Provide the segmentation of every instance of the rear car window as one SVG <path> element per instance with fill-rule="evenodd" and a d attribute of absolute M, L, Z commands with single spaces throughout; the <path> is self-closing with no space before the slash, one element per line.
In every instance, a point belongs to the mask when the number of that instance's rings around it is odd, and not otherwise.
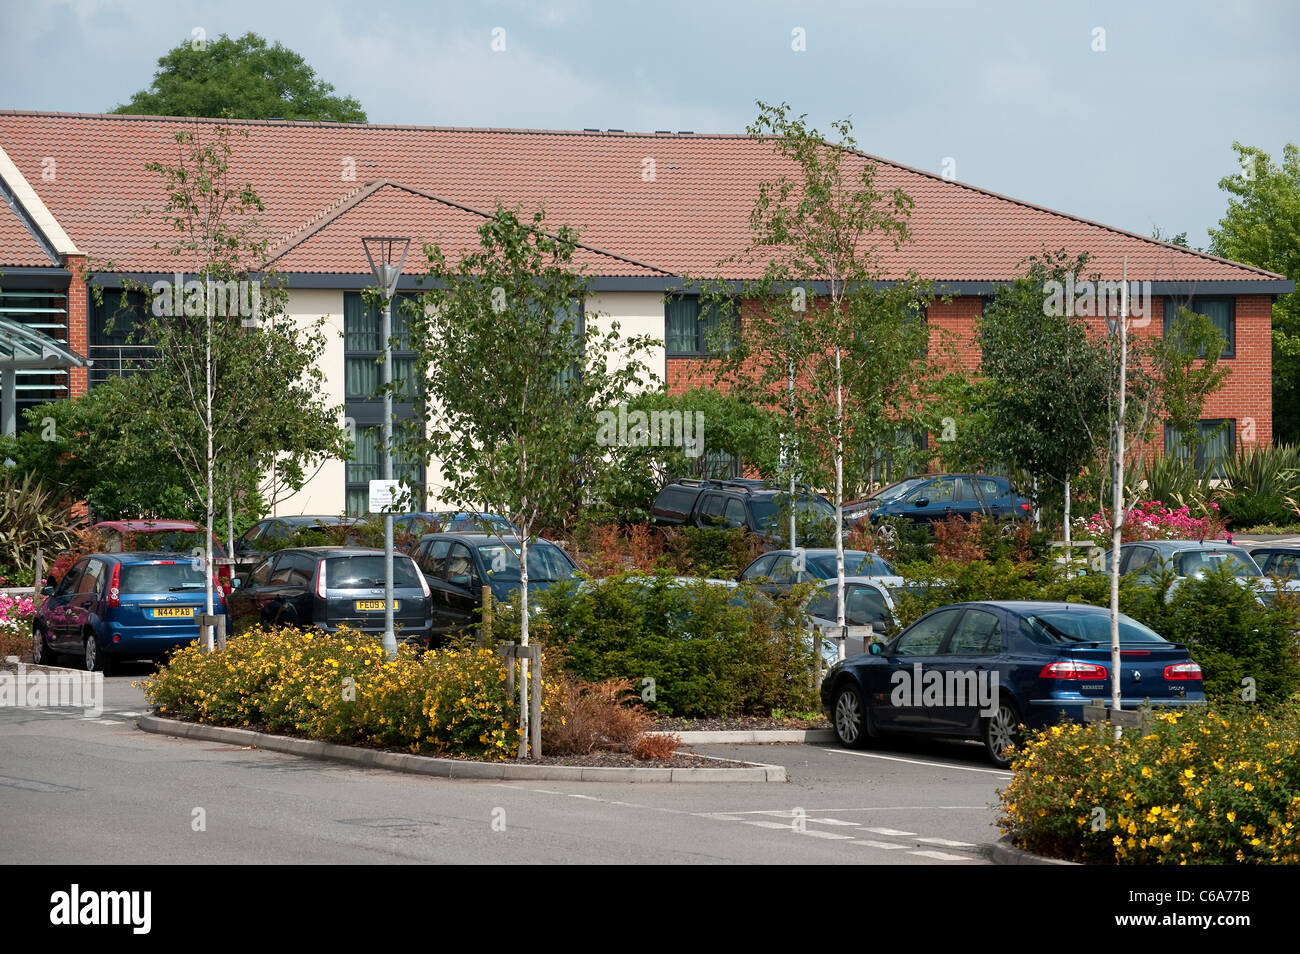
<path fill-rule="evenodd" d="M 380 555 L 358 555 L 354 556 L 329 558 L 326 562 L 325 572 L 326 586 L 332 589 L 365 588 L 383 587 L 385 583 L 384 556 Z M 420 587 L 414 562 L 405 556 L 395 556 L 393 562 L 394 587 Z"/>
<path fill-rule="evenodd" d="M 1110 619 L 1108 613 L 1082 613 L 1065 610 L 1047 610 L 1024 617 L 1020 627 L 1032 640 L 1041 644 L 1056 644 L 1074 642 L 1098 642 L 1110 644 Z M 1120 642 L 1167 642 L 1152 630 L 1120 613 L 1119 622 Z"/>
<path fill-rule="evenodd" d="M 191 561 L 123 564 L 120 577 L 120 589 L 123 594 L 152 594 L 205 589 L 207 579 L 201 570 L 195 569 Z"/>
<path fill-rule="evenodd" d="M 1228 550 L 1186 552 L 1179 557 L 1179 572 L 1181 576 L 1191 576 L 1226 565 L 1234 576 L 1260 576 L 1259 570 L 1244 552 Z"/>

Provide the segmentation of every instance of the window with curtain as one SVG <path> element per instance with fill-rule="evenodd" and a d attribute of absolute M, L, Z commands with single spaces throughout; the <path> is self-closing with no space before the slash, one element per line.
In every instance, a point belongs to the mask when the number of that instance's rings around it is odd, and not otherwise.
<path fill-rule="evenodd" d="M 368 512 L 369 500 L 369 481 L 383 478 L 383 456 L 382 423 L 371 426 L 358 425 L 353 452 L 346 464 L 345 475 L 348 514 L 364 515 Z M 423 468 L 419 461 L 411 459 L 399 452 L 394 454 L 393 469 L 394 477 L 418 488 L 423 482 Z"/>
<path fill-rule="evenodd" d="M 1164 334 L 1168 336 L 1180 307 L 1186 307 L 1189 311 L 1207 316 L 1224 337 L 1226 344 L 1222 357 L 1231 358 L 1235 356 L 1235 303 L 1233 298 L 1202 298 L 1182 299 L 1175 297 L 1167 297 L 1163 299 L 1164 315 Z"/>
<path fill-rule="evenodd" d="M 1235 421 L 1230 419 L 1206 419 L 1198 422 L 1198 443 L 1195 450 L 1194 462 L 1198 470 L 1213 477 L 1222 477 L 1222 462 L 1235 452 Z M 1166 424 L 1165 431 L 1165 454 L 1186 460 L 1190 456 L 1192 449 L 1179 429 Z"/>
<path fill-rule="evenodd" d="M 679 297 L 668 299 L 665 304 L 665 347 L 668 355 L 706 355 L 718 347 L 729 348 L 735 336 L 734 312 L 725 316 L 733 325 L 725 339 L 720 338 L 724 318 L 723 309 L 714 301 L 702 307 L 699 297 Z"/>
<path fill-rule="evenodd" d="M 349 400 L 379 399 L 376 393 L 382 381 L 382 366 L 380 362 L 384 348 L 381 331 L 382 316 L 377 305 L 368 307 L 361 293 L 346 293 L 344 300 L 345 396 Z M 409 350 L 409 318 L 404 303 L 418 301 L 414 295 L 398 295 L 393 299 L 391 312 L 392 332 L 395 339 L 393 357 L 393 381 L 405 383 L 395 395 L 395 400 L 401 404 L 415 401 L 414 360 Z"/>

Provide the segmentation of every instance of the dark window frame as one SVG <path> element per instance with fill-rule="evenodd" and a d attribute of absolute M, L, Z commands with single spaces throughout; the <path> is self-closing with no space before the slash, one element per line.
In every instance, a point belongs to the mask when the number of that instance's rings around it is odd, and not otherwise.
<path fill-rule="evenodd" d="M 1225 347 L 1221 359 L 1236 359 L 1236 297 L 1207 295 L 1181 299 L 1176 296 L 1166 296 L 1163 300 L 1163 320 L 1162 335 L 1168 337 L 1172 322 L 1177 315 L 1179 308 L 1185 307 L 1191 313 L 1205 314 L 1195 306 L 1204 302 L 1226 303 L 1228 307 L 1228 329 L 1225 335 Z"/>
<path fill-rule="evenodd" d="M 1230 456 L 1236 452 L 1237 443 L 1236 418 L 1203 418 L 1198 421 L 1198 437 L 1216 429 L 1220 425 L 1226 423 L 1226 443 L 1224 456 Z M 1199 471 L 1214 477 L 1222 477 L 1221 456 L 1208 461 L 1205 456 L 1206 448 L 1202 442 L 1197 448 L 1194 464 Z M 1163 429 L 1165 455 L 1178 454 L 1185 458 L 1182 437 L 1176 428 L 1166 422 Z"/>
<path fill-rule="evenodd" d="M 665 298 L 664 325 L 664 343 L 666 358 L 685 357 L 706 358 L 715 357 L 718 353 L 709 347 L 709 330 L 712 323 L 701 319 L 702 312 L 700 295 L 678 295 Z M 694 347 L 690 350 L 682 350 L 674 347 L 674 337 L 670 329 L 671 314 L 674 305 L 680 306 L 687 303 L 693 303 L 695 324 Z M 728 305 L 718 302 L 711 302 L 709 307 L 716 309 L 731 309 L 732 332 L 728 349 L 734 346 L 738 338 L 740 327 L 740 316 L 739 301 L 734 299 Z M 719 328 L 725 315 L 718 315 Z"/>

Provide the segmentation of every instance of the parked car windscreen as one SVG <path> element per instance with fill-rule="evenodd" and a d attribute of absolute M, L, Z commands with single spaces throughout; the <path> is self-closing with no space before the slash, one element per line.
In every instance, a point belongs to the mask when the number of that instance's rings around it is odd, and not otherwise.
<path fill-rule="evenodd" d="M 325 573 L 326 587 L 333 589 L 366 588 L 384 587 L 385 583 L 384 557 L 380 555 L 335 556 L 326 560 Z M 396 556 L 393 561 L 393 579 L 395 587 L 421 587 L 415 565 L 408 557 Z"/>
<path fill-rule="evenodd" d="M 1086 613 L 1070 610 L 1044 610 L 1029 615 L 1022 620 L 1021 627 L 1035 642 L 1046 644 L 1076 642 L 1110 642 L 1110 618 L 1108 613 Z M 1167 642 L 1162 637 L 1147 627 L 1120 613 L 1119 622 L 1119 634 L 1121 643 L 1132 642 Z"/>
<path fill-rule="evenodd" d="M 929 478 L 920 477 L 907 479 L 886 487 L 874 494 L 871 499 L 883 503 L 898 499 L 914 488 L 926 482 Z"/>
<path fill-rule="evenodd" d="M 536 543 L 529 546 L 528 564 L 530 580 L 553 582 L 571 579 L 575 576 L 575 569 L 562 551 L 550 544 Z M 500 543 L 481 544 L 478 549 L 490 577 L 496 580 L 519 580 L 521 567 L 519 557 L 519 545 L 506 546 Z"/>
<path fill-rule="evenodd" d="M 205 589 L 207 578 L 201 570 L 196 569 L 190 561 L 178 562 L 123 564 L 120 576 L 120 591 L 124 594 L 152 594 Z"/>
<path fill-rule="evenodd" d="M 137 550 L 152 550 L 177 553 L 189 553 L 196 549 L 206 549 L 205 534 L 201 531 L 141 531 L 129 530 L 124 532 L 125 541 L 128 546 Z"/>
<path fill-rule="evenodd" d="M 1262 575 L 1257 566 L 1242 553 L 1230 550 L 1217 550 L 1213 551 L 1194 551 L 1181 554 L 1178 561 L 1179 576 L 1198 576 L 1209 570 L 1225 565 L 1234 576 L 1243 577 L 1257 577 Z"/>

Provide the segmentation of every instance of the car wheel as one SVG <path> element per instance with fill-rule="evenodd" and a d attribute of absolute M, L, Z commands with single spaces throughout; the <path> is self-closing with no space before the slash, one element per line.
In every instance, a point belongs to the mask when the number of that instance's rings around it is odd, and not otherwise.
<path fill-rule="evenodd" d="M 883 523 L 873 529 L 873 535 L 883 542 L 891 545 L 896 542 L 897 534 L 895 527 L 891 524 L 887 523 Z"/>
<path fill-rule="evenodd" d="M 41 629 L 34 629 L 34 651 L 35 663 L 41 665 L 52 665 L 56 663 L 58 654 L 49 648 L 46 638 L 46 634 Z"/>
<path fill-rule="evenodd" d="M 832 710 L 832 720 L 835 734 L 840 743 L 849 748 L 864 748 L 868 743 L 869 738 L 866 726 L 866 709 L 858 688 L 853 683 L 846 683 L 838 688 Z"/>
<path fill-rule="evenodd" d="M 99 649 L 94 633 L 87 633 L 84 642 L 84 665 L 87 672 L 99 672 L 107 675 L 110 670 L 110 662 L 108 654 Z"/>
<path fill-rule="evenodd" d="M 1011 763 L 1010 750 L 1020 739 L 1020 717 L 1017 707 L 1008 697 L 1003 696 L 999 699 L 998 710 L 984 721 L 983 741 L 990 761 L 1000 768 L 1008 768 Z"/>

